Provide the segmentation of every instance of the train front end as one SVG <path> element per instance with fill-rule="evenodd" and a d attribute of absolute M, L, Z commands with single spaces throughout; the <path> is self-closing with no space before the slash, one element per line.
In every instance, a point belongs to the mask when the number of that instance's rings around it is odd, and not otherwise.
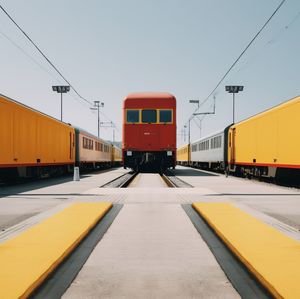
<path fill-rule="evenodd" d="M 122 152 L 124 168 L 130 168 L 136 171 L 146 171 L 161 172 L 168 168 L 174 168 L 176 164 L 176 100 L 174 96 L 166 93 L 151 93 L 143 94 L 140 93 L 127 96 L 124 101 L 123 110 L 123 141 Z"/>

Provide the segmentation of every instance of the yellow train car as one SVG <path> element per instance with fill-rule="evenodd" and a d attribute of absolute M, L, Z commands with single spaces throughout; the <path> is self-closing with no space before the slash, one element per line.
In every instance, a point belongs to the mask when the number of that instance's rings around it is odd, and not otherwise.
<path fill-rule="evenodd" d="M 75 157 L 75 133 L 74 128 L 51 117 L 26 106 L 5 96 L 0 95 L 0 138 L 1 142 L 0 151 L 0 178 L 6 178 L 39 176 L 44 174 L 64 172 L 69 166 L 74 165 Z"/>
<path fill-rule="evenodd" d="M 122 161 L 122 150 L 116 146 L 114 145 L 112 145 L 112 156 L 111 161 L 112 159 L 112 165 L 116 166 L 117 165 L 121 165 Z"/>
<path fill-rule="evenodd" d="M 286 102 L 231 126 L 228 135 L 228 159 L 229 171 L 234 172 L 241 172 L 241 174 L 245 174 L 249 173 L 256 176 L 263 176 L 274 177 L 292 173 L 299 175 L 300 163 L 300 156 L 299 152 L 300 148 L 300 97 L 296 97 Z"/>
<path fill-rule="evenodd" d="M 190 159 L 190 144 L 187 144 L 177 149 L 177 164 L 182 165 L 189 165 Z"/>

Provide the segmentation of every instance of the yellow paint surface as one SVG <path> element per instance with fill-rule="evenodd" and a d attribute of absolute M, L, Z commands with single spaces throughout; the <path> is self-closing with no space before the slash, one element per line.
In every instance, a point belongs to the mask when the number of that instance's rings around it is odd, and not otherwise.
<path fill-rule="evenodd" d="M 31 294 L 34 289 L 40 285 L 43 281 L 67 255 L 71 252 L 113 205 L 110 203 L 76 203 L 67 208 L 26 231 L 18 236 L 0 245 L 0 299 L 13 298 L 24 298 Z"/>
<path fill-rule="evenodd" d="M 53 118 L 7 98 L 3 96 L 0 96 L 0 165 L 12 166 L 16 165 L 25 164 L 39 165 L 40 164 L 73 164 L 75 160 L 75 132 L 74 128 Z"/>
<path fill-rule="evenodd" d="M 232 152 L 231 144 L 229 140 L 228 157 L 228 161 L 235 159 L 236 163 L 254 163 L 258 163 L 271 164 L 275 166 L 280 164 L 291 165 L 300 165 L 300 157 L 299 153 L 300 143 L 300 133 L 298 129 L 300 125 L 300 96 L 299 96 L 268 110 L 258 114 L 232 126 L 229 131 L 229 138 L 235 129 L 235 157 Z"/>
<path fill-rule="evenodd" d="M 300 298 L 300 243 L 286 236 L 272 227 L 265 224 L 253 217 L 230 204 L 226 203 L 194 203 L 193 206 L 196 210 L 208 223 L 213 228 L 217 234 L 246 266 L 276 298 Z"/>
<path fill-rule="evenodd" d="M 182 162 L 186 162 L 190 161 L 189 156 L 189 148 L 190 148 L 189 144 L 183 146 L 182 147 L 177 149 L 177 161 Z"/>

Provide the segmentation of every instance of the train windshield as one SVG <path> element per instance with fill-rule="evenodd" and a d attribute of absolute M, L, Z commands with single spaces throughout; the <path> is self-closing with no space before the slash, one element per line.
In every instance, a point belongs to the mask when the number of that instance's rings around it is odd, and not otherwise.
<path fill-rule="evenodd" d="M 157 115 L 156 110 L 142 110 L 142 122 L 145 123 L 156 123 L 157 121 Z"/>
<path fill-rule="evenodd" d="M 127 123 L 138 123 L 139 121 L 139 110 L 127 110 Z"/>
<path fill-rule="evenodd" d="M 159 111 L 160 123 L 171 123 L 172 121 L 172 110 L 161 110 Z"/>

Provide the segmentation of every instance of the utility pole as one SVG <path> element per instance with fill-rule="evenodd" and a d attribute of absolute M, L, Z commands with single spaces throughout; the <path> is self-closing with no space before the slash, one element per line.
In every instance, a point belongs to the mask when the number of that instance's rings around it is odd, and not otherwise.
<path fill-rule="evenodd" d="M 98 130 L 98 138 L 100 138 L 100 123 L 101 125 L 100 120 L 100 107 L 104 107 L 104 103 L 99 101 L 94 101 L 94 107 L 90 108 L 92 110 L 97 110 L 98 118 L 97 124 Z"/>

